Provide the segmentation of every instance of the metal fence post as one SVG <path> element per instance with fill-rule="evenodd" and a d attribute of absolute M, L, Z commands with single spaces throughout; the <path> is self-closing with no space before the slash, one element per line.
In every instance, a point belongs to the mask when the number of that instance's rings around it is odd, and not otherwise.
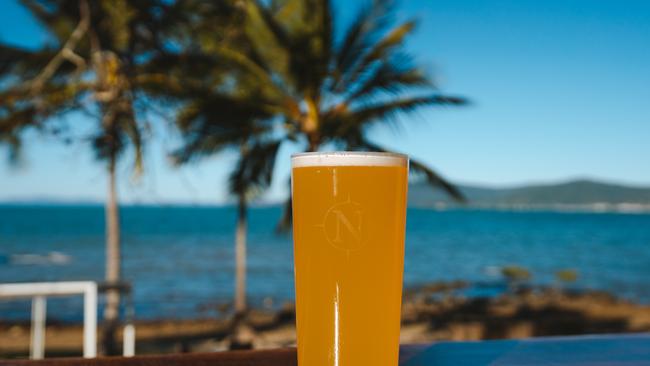
<path fill-rule="evenodd" d="M 97 335 L 97 285 L 94 283 L 88 283 L 84 292 L 84 317 L 83 340 L 83 357 L 88 358 L 92 358 L 96 357 L 96 353 L 97 343 L 96 339 Z"/>
<path fill-rule="evenodd" d="M 34 296 L 32 300 L 32 316 L 31 333 L 31 346 L 30 359 L 43 359 L 44 355 L 45 335 L 46 313 L 46 300 L 44 296 Z"/>

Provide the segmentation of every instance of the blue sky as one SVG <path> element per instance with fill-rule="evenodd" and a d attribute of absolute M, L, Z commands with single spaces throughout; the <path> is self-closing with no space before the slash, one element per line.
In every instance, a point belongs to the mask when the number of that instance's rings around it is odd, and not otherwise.
<path fill-rule="evenodd" d="M 370 132 L 374 140 L 423 160 L 454 181 L 500 186 L 588 177 L 641 185 L 650 185 L 650 2 L 610 0 L 514 1 L 404 0 L 398 9 L 400 18 L 417 17 L 421 23 L 408 48 L 445 93 L 468 96 L 474 103 L 467 108 L 431 109 L 403 119 L 405 127 L 398 132 L 388 128 L 376 128 Z M 104 170 L 94 160 L 88 147 L 83 145 L 62 146 L 49 139 L 33 133 L 27 136 L 24 163 L 19 168 L 10 168 L 6 162 L 4 151 L 0 151 L 0 201 L 44 197 L 71 200 L 79 198 L 102 201 L 105 190 Z M 146 174 L 138 180 L 131 179 L 128 160 L 120 168 L 120 194 L 125 202 L 152 202 L 221 203 L 226 200 L 224 181 L 235 157 L 228 153 L 182 169 L 170 168 L 164 154 L 175 146 L 176 138 L 172 133 L 157 131 L 146 153 Z M 26 45 L 38 44 L 46 37 L 14 0 L 0 1 L 0 41 Z M 279 179 L 264 199 L 276 200 L 285 194 L 289 155 L 295 147 L 286 146 L 276 172 Z M 343 19 L 348 19 L 356 12 L 350 1 L 341 2 L 339 8 Z M 93 123 L 74 117 L 70 120 L 81 129 Z"/>

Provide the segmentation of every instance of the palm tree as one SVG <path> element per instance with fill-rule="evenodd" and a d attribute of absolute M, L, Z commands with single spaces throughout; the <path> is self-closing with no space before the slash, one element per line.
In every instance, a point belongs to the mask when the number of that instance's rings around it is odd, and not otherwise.
<path fill-rule="evenodd" d="M 146 125 L 147 105 L 153 102 L 150 96 L 162 94 L 170 78 L 149 63 L 152 55 L 170 53 L 165 41 L 171 26 L 177 23 L 178 5 L 163 0 L 117 1 L 59 0 L 22 0 L 23 3 L 49 34 L 51 42 L 35 50 L 23 49 L 0 44 L 0 141 L 10 144 L 13 157 L 17 157 L 23 131 L 31 128 L 59 136 L 63 141 L 70 142 L 72 138 L 59 117 L 79 111 L 97 121 L 96 132 L 87 138 L 91 143 L 97 158 L 105 164 L 107 175 L 107 195 L 105 207 L 106 233 L 106 282 L 116 285 L 121 277 L 120 225 L 117 192 L 117 162 L 130 145 L 134 158 L 134 170 L 137 175 L 142 171 L 143 131 Z M 104 353 L 116 354 L 114 335 L 118 321 L 119 291 L 109 286 L 104 314 Z"/>
<path fill-rule="evenodd" d="M 440 94 L 431 79 L 415 64 L 404 48 L 405 39 L 415 30 L 416 23 L 413 19 L 395 25 L 392 4 L 387 0 L 374 0 L 370 6 L 361 8 L 354 20 L 342 33 L 342 37 L 337 39 L 337 27 L 331 2 L 327 0 L 287 0 L 272 2 L 269 7 L 254 1 L 248 3 L 247 15 L 248 40 L 255 56 L 238 64 L 253 77 L 261 81 L 259 87 L 283 120 L 287 139 L 305 141 L 305 151 L 316 151 L 325 144 L 347 150 L 389 151 L 366 138 L 366 130 L 377 123 L 397 124 L 399 115 L 426 107 L 465 104 L 466 99 Z M 459 191 L 426 165 L 415 159 L 411 159 L 411 173 L 422 176 L 434 187 L 439 187 L 458 200 L 464 199 Z M 290 223 L 290 200 L 288 200 L 281 226 L 286 228 Z"/>
<path fill-rule="evenodd" d="M 260 107 L 264 102 L 249 95 L 228 97 L 223 95 L 210 94 L 206 91 L 201 97 L 195 99 L 178 114 L 178 123 L 187 143 L 172 155 L 176 164 L 184 164 L 202 157 L 213 155 L 228 148 L 239 148 L 239 159 L 229 178 L 229 192 L 237 198 L 237 220 L 235 238 L 235 282 L 234 315 L 231 327 L 231 349 L 252 347 L 249 339 L 243 338 L 242 331 L 245 326 L 244 320 L 247 310 L 246 291 L 247 214 L 249 201 L 262 192 L 271 184 L 275 160 L 267 157 L 276 155 L 282 141 L 267 138 L 273 128 L 271 115 Z"/>
<path fill-rule="evenodd" d="M 249 95 L 241 96 L 212 93 L 204 88 L 203 93 L 194 94 L 191 100 L 177 115 L 177 125 L 183 133 L 186 142 L 183 147 L 174 152 L 173 157 L 176 164 L 184 164 L 202 157 L 213 155 L 229 148 L 239 148 L 240 157 L 229 178 L 229 192 L 237 199 L 237 222 L 235 246 L 236 267 L 235 294 L 234 308 L 236 321 L 243 317 L 247 309 L 245 293 L 246 278 L 246 257 L 247 211 L 248 201 L 270 185 L 275 159 L 265 159 L 269 155 L 274 156 L 281 143 L 277 141 L 266 141 L 266 136 L 271 133 L 273 126 L 271 119 L 272 115 L 260 108 L 264 101 Z"/>
<path fill-rule="evenodd" d="M 376 123 L 396 123 L 398 115 L 429 106 L 465 104 L 465 99 L 441 94 L 404 51 L 404 40 L 415 29 L 415 21 L 408 21 L 394 26 L 393 10 L 388 1 L 376 0 L 369 7 L 363 8 L 338 39 L 331 1 L 325 0 L 290 0 L 265 2 L 248 0 L 233 2 L 242 12 L 243 33 L 238 33 L 236 42 L 211 41 L 208 34 L 200 47 L 203 53 L 215 60 L 214 69 L 228 68 L 230 77 L 205 93 L 195 94 L 179 112 L 178 124 L 185 138 L 185 144 L 175 154 L 179 163 L 217 153 L 228 147 L 240 147 L 240 159 L 232 175 L 230 191 L 236 196 L 239 208 L 236 241 L 236 313 L 245 311 L 245 254 L 246 206 L 250 196 L 245 192 L 263 190 L 272 180 L 273 167 L 282 143 L 303 141 L 306 151 L 317 151 L 323 146 L 333 146 L 349 150 L 387 151 L 366 138 L 366 130 Z M 442 188 L 457 199 L 463 199 L 459 192 L 430 168 L 416 160 L 411 160 L 411 172 L 423 175 L 431 185 Z M 290 201 L 288 200 L 283 221 L 284 228 L 290 221 Z M 213 20 L 206 18 L 202 22 L 213 25 Z"/>
<path fill-rule="evenodd" d="M 269 143 L 266 138 L 273 128 L 272 118 L 273 114 L 264 107 L 267 103 L 254 87 L 243 87 L 247 83 L 251 83 L 250 76 L 233 62 L 233 58 L 245 63 L 240 52 L 244 52 L 246 37 L 244 30 L 245 9 L 241 6 L 246 2 L 239 0 L 219 0 L 206 4 L 200 2 L 200 14 L 194 19 L 201 19 L 184 28 L 189 36 L 183 46 L 187 53 L 186 57 L 192 57 L 193 62 L 170 63 L 168 71 L 182 75 L 183 81 L 181 88 L 174 88 L 174 96 L 183 104 L 177 114 L 176 123 L 183 135 L 185 144 L 171 155 L 175 164 L 183 164 L 218 153 L 227 148 L 239 149 L 240 157 L 229 179 L 229 191 L 237 200 L 237 220 L 235 240 L 235 252 L 236 264 L 234 308 L 235 312 L 233 328 L 237 327 L 247 309 L 245 292 L 246 280 L 247 207 L 249 201 L 270 184 L 274 160 L 260 159 L 260 155 L 275 154 L 280 142 Z"/>

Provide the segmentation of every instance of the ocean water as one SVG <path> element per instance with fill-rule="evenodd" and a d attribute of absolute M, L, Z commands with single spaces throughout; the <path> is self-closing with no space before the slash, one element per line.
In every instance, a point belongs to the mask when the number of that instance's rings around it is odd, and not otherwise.
<path fill-rule="evenodd" d="M 524 266 L 532 272 L 534 283 L 551 284 L 558 269 L 576 269 L 580 275 L 575 287 L 606 290 L 634 301 L 650 303 L 650 215 L 535 212 L 476 211 L 466 210 L 440 211 L 409 209 L 407 222 L 405 285 L 411 286 L 439 280 L 466 280 L 481 284 L 500 284 L 496 267 L 513 264 Z M 123 244 L 123 277 L 133 283 L 136 319 L 191 318 L 220 315 L 219 305 L 230 302 L 234 288 L 234 239 L 235 209 L 230 207 L 124 207 L 121 212 Z M 104 273 L 104 231 L 103 208 L 98 206 L 0 206 L 0 283 L 38 281 L 81 280 L 102 280 Z M 292 243 L 289 235 L 277 235 L 274 229 L 282 211 L 277 207 L 253 208 L 250 213 L 248 260 L 248 296 L 253 305 L 278 306 L 293 299 Z M 81 319 L 82 301 L 79 297 L 48 300 L 48 317 L 67 321 Z M 0 301 L 0 319 L 30 319 L 30 301 Z M 477 286 L 473 294 L 481 294 L 481 289 L 492 288 Z"/>

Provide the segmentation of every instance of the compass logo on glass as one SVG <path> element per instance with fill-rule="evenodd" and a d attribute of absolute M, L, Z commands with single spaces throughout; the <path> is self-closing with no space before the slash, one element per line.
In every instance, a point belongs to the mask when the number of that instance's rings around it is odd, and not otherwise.
<path fill-rule="evenodd" d="M 329 208 L 325 215 L 321 226 L 327 239 L 330 244 L 339 249 L 347 251 L 353 251 L 362 248 L 365 243 L 363 216 L 362 208 L 360 204 L 352 201 L 348 198 L 345 202 L 338 203 Z"/>

